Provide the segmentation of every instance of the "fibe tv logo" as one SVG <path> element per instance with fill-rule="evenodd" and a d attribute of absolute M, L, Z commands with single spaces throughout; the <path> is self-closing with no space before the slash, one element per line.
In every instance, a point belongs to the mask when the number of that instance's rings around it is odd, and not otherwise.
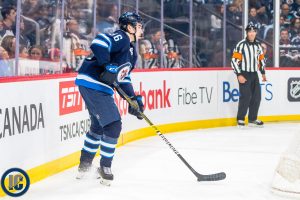
<path fill-rule="evenodd" d="M 78 88 L 75 84 L 74 81 L 68 81 L 64 82 L 60 82 L 59 85 L 59 115 L 63 115 L 75 112 L 82 111 L 82 98 L 79 92 Z"/>
<path fill-rule="evenodd" d="M 4 192 L 8 195 L 14 197 L 18 197 L 24 194 L 28 191 L 30 184 L 30 180 L 28 174 L 23 170 L 19 168 L 11 168 L 4 173 L 1 178 L 1 186 Z"/>
<path fill-rule="evenodd" d="M 225 81 L 223 81 L 223 102 L 236 102 L 239 100 L 239 96 L 240 94 L 238 89 L 236 88 L 232 88 L 229 82 Z M 273 85 L 270 83 L 260 83 L 262 98 L 263 96 L 266 101 L 271 101 L 273 98 L 273 93 L 271 89 Z"/>

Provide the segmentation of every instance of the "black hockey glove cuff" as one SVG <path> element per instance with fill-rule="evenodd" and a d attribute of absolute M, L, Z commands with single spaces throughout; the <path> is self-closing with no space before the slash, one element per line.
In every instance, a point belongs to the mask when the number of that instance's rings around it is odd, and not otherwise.
<path fill-rule="evenodd" d="M 134 105 L 132 107 L 129 103 L 128 112 L 128 113 L 135 116 L 139 119 L 142 120 L 143 118 L 140 113 L 141 111 L 143 114 L 144 110 L 144 105 L 142 101 L 142 96 L 140 95 L 135 96 L 131 97 L 131 99 Z"/>
<path fill-rule="evenodd" d="M 107 64 L 109 65 L 105 65 L 104 70 L 100 75 L 100 81 L 104 82 L 105 84 L 112 85 L 117 79 L 118 72 L 118 68 L 119 66 L 112 64 Z"/>

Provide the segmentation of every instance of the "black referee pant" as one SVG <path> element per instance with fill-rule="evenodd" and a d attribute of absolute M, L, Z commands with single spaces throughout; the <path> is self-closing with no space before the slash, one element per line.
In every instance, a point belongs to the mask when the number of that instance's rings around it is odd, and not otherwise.
<path fill-rule="evenodd" d="M 244 120 L 248 110 L 249 108 L 248 119 L 250 121 L 255 121 L 257 118 L 259 108 L 261 100 L 261 90 L 259 81 L 258 74 L 257 72 L 242 72 L 242 74 L 247 80 L 244 84 L 239 83 L 239 88 L 240 94 L 238 107 L 237 120 Z"/>

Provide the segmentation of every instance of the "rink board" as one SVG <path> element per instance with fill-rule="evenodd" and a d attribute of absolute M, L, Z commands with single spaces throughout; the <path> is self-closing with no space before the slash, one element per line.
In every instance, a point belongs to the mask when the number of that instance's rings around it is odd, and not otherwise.
<path fill-rule="evenodd" d="M 0 80 L 1 101 L 0 114 L 0 149 L 2 153 L 0 160 L 0 175 L 12 167 L 18 167 L 26 170 L 29 174 L 32 183 L 42 179 L 78 164 L 79 152 L 83 143 L 84 135 L 90 124 L 89 117 L 83 101 L 78 92 L 78 88 L 74 84 L 75 75 L 55 76 L 45 79 L 43 77 L 25 80 L 21 79 L 12 81 L 6 80 Z M 197 70 L 171 71 L 134 72 L 132 77 L 136 92 L 142 95 L 146 107 L 145 114 L 160 128 L 163 133 L 204 128 L 234 125 L 238 102 L 238 84 L 235 76 L 231 70 Z M 300 120 L 300 99 L 299 95 L 300 83 L 300 70 L 293 70 L 271 70 L 267 72 L 268 82 L 261 84 L 262 94 L 261 108 L 259 114 L 262 120 L 271 121 Z M 156 134 L 145 122 L 127 114 L 127 103 L 116 94 L 114 97 L 123 119 L 123 130 L 119 142 L 119 146 L 137 139 L 150 136 Z M 5 195 L 0 190 L 0 196 Z"/>

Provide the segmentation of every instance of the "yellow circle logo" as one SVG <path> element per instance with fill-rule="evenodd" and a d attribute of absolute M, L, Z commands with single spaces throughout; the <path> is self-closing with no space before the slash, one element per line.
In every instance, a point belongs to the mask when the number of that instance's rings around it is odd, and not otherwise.
<path fill-rule="evenodd" d="M 30 180 L 28 174 L 23 170 L 19 168 L 12 168 L 8 170 L 2 175 L 1 182 L 1 186 L 4 192 L 8 195 L 14 197 L 18 197 L 24 194 L 28 191 L 30 184 Z"/>

